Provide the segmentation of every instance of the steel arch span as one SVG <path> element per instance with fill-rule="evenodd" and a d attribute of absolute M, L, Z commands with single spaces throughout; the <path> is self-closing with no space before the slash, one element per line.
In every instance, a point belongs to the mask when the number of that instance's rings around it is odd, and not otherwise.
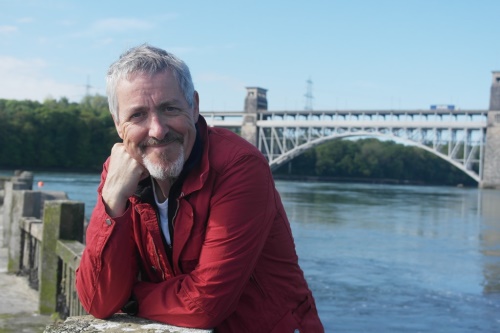
<path fill-rule="evenodd" d="M 482 170 L 482 156 L 484 141 L 484 135 L 482 140 L 478 141 L 466 140 L 471 135 L 463 135 L 464 140 L 453 141 L 451 140 L 446 141 L 436 140 L 431 141 L 421 140 L 416 140 L 408 137 L 408 131 L 398 133 L 406 135 L 397 135 L 392 132 L 366 131 L 348 131 L 341 133 L 333 132 L 326 135 L 310 136 L 305 133 L 294 133 L 296 130 L 288 131 L 288 135 L 284 135 L 284 131 L 273 129 L 266 130 L 261 129 L 259 136 L 259 148 L 266 157 L 272 170 L 274 170 L 280 166 L 298 156 L 304 152 L 328 141 L 350 137 L 370 137 L 393 140 L 405 144 L 418 147 L 427 151 L 441 158 L 461 170 L 473 179 L 479 183 L 482 176 L 473 169 Z M 423 139 L 424 135 L 419 137 Z"/>
<path fill-rule="evenodd" d="M 287 152 L 270 161 L 269 164 L 272 170 L 274 170 L 297 157 L 306 151 L 324 143 L 330 141 L 350 137 L 368 137 L 386 139 L 390 139 L 405 144 L 421 148 L 443 159 L 461 170 L 473 179 L 478 182 L 481 180 L 479 174 L 472 170 L 466 169 L 464 165 L 458 161 L 438 151 L 423 144 L 413 141 L 380 133 L 373 133 L 363 132 L 365 133 L 353 134 L 345 134 L 333 135 L 326 137 L 318 138 L 293 148 Z M 265 157 L 269 159 L 269 155 Z"/>

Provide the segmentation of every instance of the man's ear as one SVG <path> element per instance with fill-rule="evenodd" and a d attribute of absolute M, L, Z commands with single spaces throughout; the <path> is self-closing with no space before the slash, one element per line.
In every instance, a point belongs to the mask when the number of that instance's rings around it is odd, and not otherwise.
<path fill-rule="evenodd" d="M 194 91 L 193 100 L 194 105 L 193 106 L 193 116 L 195 123 L 198 121 L 199 115 L 199 95 L 197 91 Z"/>

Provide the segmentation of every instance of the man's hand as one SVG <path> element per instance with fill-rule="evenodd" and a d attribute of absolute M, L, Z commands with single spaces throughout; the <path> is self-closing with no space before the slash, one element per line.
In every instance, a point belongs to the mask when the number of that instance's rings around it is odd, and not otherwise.
<path fill-rule="evenodd" d="M 126 209 L 128 198 L 134 194 L 139 182 L 143 179 L 149 176 L 148 172 L 140 162 L 142 159 L 139 147 L 127 139 L 127 132 L 125 128 L 124 142 L 115 144 L 111 151 L 110 161 L 106 178 L 102 193 L 102 197 L 106 207 L 106 212 L 112 217 L 117 217 L 123 214 Z"/>

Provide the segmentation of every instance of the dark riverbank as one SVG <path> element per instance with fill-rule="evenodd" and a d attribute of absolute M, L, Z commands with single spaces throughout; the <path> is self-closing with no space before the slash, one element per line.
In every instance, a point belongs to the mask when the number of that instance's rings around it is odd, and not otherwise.
<path fill-rule="evenodd" d="M 341 183 L 353 183 L 376 184 L 403 185 L 430 186 L 452 186 L 447 184 L 432 183 L 421 181 L 415 181 L 383 178 L 379 179 L 375 178 L 366 178 L 344 177 L 326 177 L 312 176 L 292 175 L 274 174 L 274 179 L 277 180 L 298 181 L 305 182 L 318 182 Z M 465 185 L 460 183 L 455 185 L 457 187 L 466 187 L 475 188 L 476 186 L 469 184 Z"/>
<path fill-rule="evenodd" d="M 453 185 L 434 183 L 427 182 L 385 178 L 371 178 L 349 177 L 330 177 L 316 176 L 294 175 L 287 175 L 276 173 L 272 173 L 275 180 L 299 181 L 308 182 L 317 182 L 340 183 L 353 183 L 376 184 L 403 185 L 430 186 L 440 186 L 465 187 L 476 188 L 478 184 L 462 184 L 460 183 Z M 17 170 L 26 170 L 35 173 L 73 173 L 96 174 L 100 174 L 102 170 L 101 169 L 77 168 L 73 168 L 69 169 L 65 168 L 22 168 Z M 14 175 L 15 170 L 9 169 L 4 169 L 0 168 L 0 175 Z"/>

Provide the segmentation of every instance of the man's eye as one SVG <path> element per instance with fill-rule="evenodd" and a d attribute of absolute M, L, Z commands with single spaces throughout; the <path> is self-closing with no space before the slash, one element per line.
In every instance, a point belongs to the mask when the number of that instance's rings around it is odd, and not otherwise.
<path fill-rule="evenodd" d="M 133 114 L 130 117 L 130 119 L 137 119 L 143 117 L 145 114 L 145 112 L 137 112 Z"/>
<path fill-rule="evenodd" d="M 165 106 L 162 110 L 165 112 L 171 113 L 169 112 L 175 112 L 179 110 L 175 107 L 169 106 Z"/>

